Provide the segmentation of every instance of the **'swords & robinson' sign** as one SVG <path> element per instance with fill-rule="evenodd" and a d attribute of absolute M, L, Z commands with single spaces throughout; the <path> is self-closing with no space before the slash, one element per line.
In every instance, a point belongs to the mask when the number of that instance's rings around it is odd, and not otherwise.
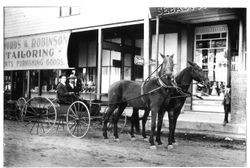
<path fill-rule="evenodd" d="M 13 38 L 8 38 L 4 40 L 4 70 L 22 70 L 43 69 L 61 69 L 68 68 L 67 51 L 68 44 L 70 33 L 70 31 L 64 31 L 62 32 L 50 33 Z"/>

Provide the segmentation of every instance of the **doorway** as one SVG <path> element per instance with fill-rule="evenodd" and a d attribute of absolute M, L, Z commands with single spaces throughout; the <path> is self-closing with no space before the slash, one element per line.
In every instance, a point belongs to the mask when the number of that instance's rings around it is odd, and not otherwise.
<path fill-rule="evenodd" d="M 203 96 L 205 100 L 200 100 L 197 98 L 193 98 L 192 110 L 197 111 L 205 111 L 224 112 L 223 107 L 221 104 L 225 91 L 226 87 L 229 83 L 229 67 L 228 44 L 228 28 L 226 24 L 224 25 L 220 25 L 197 27 L 195 28 L 194 47 L 194 62 L 198 64 L 203 70 L 210 81 L 210 86 L 205 90 L 198 87 L 196 82 L 193 85 L 193 93 Z"/>

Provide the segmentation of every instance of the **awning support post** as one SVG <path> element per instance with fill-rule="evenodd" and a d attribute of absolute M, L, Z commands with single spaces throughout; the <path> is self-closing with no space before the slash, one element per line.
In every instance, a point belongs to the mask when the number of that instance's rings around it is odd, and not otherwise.
<path fill-rule="evenodd" d="M 101 70 L 102 66 L 102 44 L 103 40 L 102 35 L 102 30 L 100 27 L 98 30 L 98 55 L 97 70 L 97 98 L 96 96 L 97 100 L 100 100 L 101 98 L 101 82 L 102 68 Z"/>

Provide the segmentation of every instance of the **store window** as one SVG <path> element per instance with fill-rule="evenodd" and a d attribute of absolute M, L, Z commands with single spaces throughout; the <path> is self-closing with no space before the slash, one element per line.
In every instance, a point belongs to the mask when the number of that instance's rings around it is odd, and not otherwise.
<path fill-rule="evenodd" d="M 96 92 L 97 68 L 97 41 L 95 40 L 90 40 L 86 41 L 81 41 L 79 44 L 79 55 L 78 68 L 77 73 L 81 76 L 83 83 L 83 87 L 82 92 L 85 93 L 94 93 Z"/>
<path fill-rule="evenodd" d="M 59 75 L 59 71 L 61 74 L 61 70 L 31 70 L 30 73 L 30 89 L 31 97 L 39 96 L 40 95 L 50 98 L 56 98 L 56 88 L 59 81 L 58 82 Z"/>
<path fill-rule="evenodd" d="M 203 70 L 210 81 L 210 87 L 206 90 L 202 90 L 194 84 L 194 93 L 204 92 L 211 96 L 223 96 L 228 79 L 228 56 L 227 51 L 228 45 L 227 47 L 228 41 L 228 33 L 226 25 L 220 25 L 218 26 L 214 26 L 200 27 L 196 29 L 195 38 L 195 51 L 194 60 Z"/>
<path fill-rule="evenodd" d="M 96 91 L 96 80 L 97 78 L 96 73 L 97 75 L 96 67 L 84 67 L 86 68 L 81 68 L 79 72 L 81 72 L 83 81 L 82 92 L 85 93 L 95 93 Z"/>
<path fill-rule="evenodd" d="M 58 74 L 58 70 L 42 70 L 41 73 L 41 80 L 42 94 L 47 93 L 55 93 L 56 91 L 56 87 L 58 83 L 58 79 L 59 75 Z"/>
<path fill-rule="evenodd" d="M 39 95 L 39 70 L 31 70 L 30 73 L 30 87 L 31 97 L 33 97 Z"/>
<path fill-rule="evenodd" d="M 152 35 L 152 44 L 151 55 L 151 59 L 155 64 L 151 64 L 150 67 L 150 73 L 153 73 L 157 67 L 156 67 L 156 62 L 158 59 L 158 67 L 162 62 L 163 60 L 160 54 L 167 55 L 174 55 L 173 58 L 174 63 L 173 74 L 176 74 L 177 72 L 177 65 L 179 64 L 180 67 L 180 63 L 177 64 L 178 56 L 178 33 L 167 33 L 165 34 L 159 34 L 159 49 L 158 58 L 157 60 L 156 51 L 156 35 Z M 152 75 L 154 76 L 157 74 L 155 73 Z"/>
<path fill-rule="evenodd" d="M 10 100 L 11 98 L 11 72 L 9 71 L 5 71 L 4 74 L 4 100 Z"/>
<path fill-rule="evenodd" d="M 132 55 L 127 53 L 126 53 L 124 57 L 124 80 L 131 80 L 131 69 L 132 61 L 131 63 Z"/>
<path fill-rule="evenodd" d="M 119 81 L 121 78 L 121 66 L 122 68 L 121 54 L 120 52 L 107 50 L 103 50 L 103 52 L 102 57 L 103 55 L 102 64 L 102 93 L 107 93 L 110 85 L 117 81 Z"/>

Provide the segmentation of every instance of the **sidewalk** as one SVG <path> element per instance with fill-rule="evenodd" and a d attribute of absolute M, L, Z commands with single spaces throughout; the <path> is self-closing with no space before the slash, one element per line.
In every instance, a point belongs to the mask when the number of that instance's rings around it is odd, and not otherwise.
<path fill-rule="evenodd" d="M 214 136 L 222 138 L 230 138 L 240 140 L 246 140 L 246 125 L 242 124 L 233 124 L 229 123 L 225 126 L 223 126 L 224 113 L 215 113 L 201 112 L 187 111 L 183 111 L 185 112 L 181 113 L 177 121 L 176 132 L 179 133 L 188 133 L 203 134 L 211 136 Z M 167 113 L 166 113 L 164 118 L 162 130 L 168 132 L 169 123 L 168 121 L 168 117 Z M 149 120 L 146 125 L 146 129 L 150 130 L 150 128 L 151 120 Z"/>

